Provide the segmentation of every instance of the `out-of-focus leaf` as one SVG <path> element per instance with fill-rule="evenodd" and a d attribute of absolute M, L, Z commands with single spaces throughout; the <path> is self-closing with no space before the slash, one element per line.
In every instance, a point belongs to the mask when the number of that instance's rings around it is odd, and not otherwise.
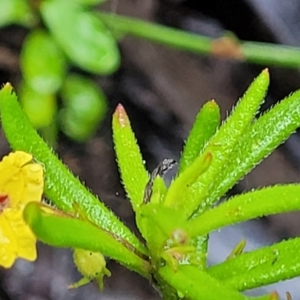
<path fill-rule="evenodd" d="M 83 142 L 87 140 L 91 135 L 90 132 L 89 127 L 82 123 L 83 122 L 78 122 L 71 112 L 67 109 L 61 109 L 59 113 L 59 117 L 61 128 L 61 129 L 64 133 L 75 141 L 78 142 Z"/>
<path fill-rule="evenodd" d="M 107 109 L 107 103 L 106 98 L 104 94 L 100 88 L 91 80 L 86 78 L 79 75 L 71 75 L 66 78 L 61 93 L 64 106 L 72 110 L 78 119 L 84 119 L 93 121 L 98 119 L 104 115 Z"/>
<path fill-rule="evenodd" d="M 69 0 L 69 3 L 74 3 L 74 2 L 80 5 L 90 6 L 102 4 L 103 3 L 107 1 L 105 0 Z M 66 2 L 68 2 L 68 0 L 63 0 Z"/>
<path fill-rule="evenodd" d="M 72 138 L 77 141 L 84 141 L 93 135 L 100 121 L 101 121 L 105 114 L 107 107 L 106 97 L 97 85 L 93 81 L 77 75 L 71 75 L 66 80 L 62 88 L 62 97 L 64 108 L 60 114 L 60 122 L 61 122 L 63 131 Z"/>
<path fill-rule="evenodd" d="M 24 111 L 27 115 L 32 125 L 36 128 L 41 128 L 45 127 L 49 125 L 53 122 L 56 112 L 57 107 L 56 102 L 55 96 L 52 94 L 41 94 L 32 89 L 27 85 L 23 83 L 20 90 L 20 100 Z"/>
<path fill-rule="evenodd" d="M 85 11 L 81 6 L 75 3 L 70 3 L 63 1 L 54 0 L 52 1 L 44 1 L 40 6 L 42 15 L 45 22 L 54 36 L 69 58 L 74 64 L 90 72 L 101 74 L 109 74 L 116 70 L 119 64 L 120 57 L 116 42 L 113 37 L 103 23 L 95 16 L 90 12 Z"/>
<path fill-rule="evenodd" d="M 65 72 L 65 60 L 63 55 L 56 43 L 46 31 L 40 30 L 36 30 L 29 34 L 24 43 L 21 55 L 21 67 L 26 83 L 37 92 L 41 94 L 47 94 L 56 92 L 58 90 L 62 83 Z"/>
<path fill-rule="evenodd" d="M 0 27 L 4 27 L 5 26 L 13 23 L 25 25 L 29 25 L 33 24 L 34 20 L 34 16 L 32 13 L 27 1 L 21 0 L 1 0 L 0 19 Z"/>

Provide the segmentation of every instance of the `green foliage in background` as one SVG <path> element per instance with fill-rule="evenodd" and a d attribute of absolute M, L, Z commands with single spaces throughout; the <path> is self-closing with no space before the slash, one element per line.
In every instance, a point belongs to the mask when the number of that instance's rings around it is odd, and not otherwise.
<path fill-rule="evenodd" d="M 21 102 L 24 110 L 33 124 L 50 144 L 55 145 L 59 128 L 67 135 L 76 141 L 81 142 L 85 141 L 94 134 L 99 123 L 105 114 L 107 105 L 105 96 L 98 85 L 96 86 L 89 77 L 96 75 L 108 75 L 116 71 L 120 63 L 120 55 L 117 44 L 117 39 L 130 35 L 155 42 L 170 47 L 203 55 L 209 55 L 266 65 L 274 65 L 294 68 L 300 66 L 300 50 L 295 47 L 276 45 L 264 43 L 239 41 L 235 36 L 224 31 L 224 36 L 217 39 L 211 38 L 164 26 L 96 10 L 96 5 L 100 6 L 105 0 L 40 0 L 36 1 L 26 0 L 1 0 L 0 27 L 12 24 L 19 24 L 28 28 L 29 32 L 22 46 L 20 61 L 23 80 L 20 85 L 19 92 Z M 70 69 L 75 67 L 84 71 L 87 75 L 70 74 Z M 68 88 L 76 82 L 77 88 Z M 62 103 L 57 101 L 62 98 Z"/>
<path fill-rule="evenodd" d="M 85 75 L 73 75 L 70 71 L 71 66 L 75 66 L 88 73 L 100 75 L 109 75 L 118 68 L 120 61 L 120 56 L 116 41 L 104 24 L 93 14 L 91 6 L 99 4 L 104 1 L 69 1 L 51 0 L 34 2 L 22 0 L 5 0 L 1 5 L 1 12 L 2 16 L 0 26 L 4 26 L 15 23 L 27 26 L 29 30 L 21 50 L 20 62 L 23 79 L 20 86 L 20 100 L 25 111 L 34 127 L 38 129 L 49 143 L 55 144 L 58 127 L 66 134 L 78 142 L 84 141 L 94 134 L 107 109 L 106 97 L 99 87 Z M 62 99 L 62 109 L 58 103 L 58 98 Z"/>
<path fill-rule="evenodd" d="M 119 103 L 113 116 L 112 125 L 115 150 L 122 181 L 129 200 L 135 213 L 137 226 L 144 240 L 137 238 L 110 210 L 73 176 L 35 131 L 22 111 L 10 85 L 6 84 L 0 92 L 0 110 L 3 129 L 12 149 L 30 152 L 45 168 L 45 194 L 56 208 L 34 202 L 28 204 L 24 211 L 24 218 L 40 241 L 55 247 L 69 247 L 75 249 L 73 260 L 84 277 L 69 287 L 76 287 L 95 279 L 102 289 L 103 277 L 110 274 L 105 265 L 103 255 L 115 260 L 129 269 L 148 279 L 159 291 L 163 299 L 214 300 L 279 299 L 277 292 L 257 297 L 244 296 L 243 291 L 295 277 L 300 275 L 299 237 L 244 253 L 245 241 L 240 242 L 224 262 L 211 266 L 207 264 L 209 233 L 223 227 L 267 215 L 300 210 L 300 187 L 298 183 L 272 186 L 250 191 L 240 195 L 236 195 L 220 203 L 220 199 L 236 183 L 296 130 L 300 125 L 300 90 L 292 93 L 261 116 L 256 115 L 265 97 L 269 82 L 269 70 L 264 70 L 254 81 L 221 126 L 219 107 L 215 101 L 208 101 L 199 112 L 182 153 L 177 174 L 169 186 L 164 183 L 164 175 L 174 164 L 174 160 L 166 159 L 151 173 L 147 171 L 124 107 Z"/>

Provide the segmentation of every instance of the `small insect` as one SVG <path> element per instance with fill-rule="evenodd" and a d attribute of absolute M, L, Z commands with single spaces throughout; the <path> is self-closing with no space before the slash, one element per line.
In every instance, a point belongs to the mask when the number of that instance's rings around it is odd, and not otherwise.
<path fill-rule="evenodd" d="M 176 165 L 176 161 L 173 159 L 164 159 L 152 172 L 150 176 L 150 178 L 146 185 L 144 193 L 143 202 L 143 204 L 145 204 L 149 202 L 151 198 L 154 181 L 157 176 L 159 176 L 163 177 L 174 165 Z"/>

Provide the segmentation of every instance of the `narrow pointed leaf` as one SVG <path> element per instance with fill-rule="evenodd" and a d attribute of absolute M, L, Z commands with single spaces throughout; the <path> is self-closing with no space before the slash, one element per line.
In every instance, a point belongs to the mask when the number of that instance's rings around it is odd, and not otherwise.
<path fill-rule="evenodd" d="M 197 115 L 196 119 L 190 132 L 187 140 L 180 160 L 179 169 L 179 173 L 183 172 L 201 153 L 204 149 L 204 147 L 208 141 L 215 133 L 220 123 L 220 110 L 218 105 L 213 99 L 205 104 Z"/>
<path fill-rule="evenodd" d="M 247 133 L 242 138 L 236 146 L 230 157 L 230 163 L 221 171 L 212 188 L 209 202 L 214 201 L 222 196 L 239 180 L 249 172 L 263 159 L 268 156 L 271 152 L 288 138 L 300 125 L 300 91 L 296 91 L 296 92 L 287 97 L 267 112 L 251 125 Z"/>
<path fill-rule="evenodd" d="M 235 258 L 211 267 L 206 270 L 212 276 L 223 282 L 224 284 L 240 291 L 242 291 L 274 283 L 280 281 L 290 279 L 300 275 L 300 260 L 299 256 L 300 238 L 295 238 L 275 244 L 271 246 L 265 247 L 249 252 L 241 254 Z"/>
<path fill-rule="evenodd" d="M 21 150 L 32 154 L 37 161 L 43 163 L 45 170 L 45 194 L 57 207 L 66 212 L 68 212 L 76 210 L 80 215 L 86 218 L 93 223 L 106 230 L 118 235 L 129 243 L 139 251 L 146 254 L 147 250 L 133 233 L 96 197 L 85 187 L 80 182 L 57 157 L 33 128 L 26 116 L 21 109 L 16 96 L 10 84 L 6 84 L 0 91 L 0 109 L 2 125 L 3 130 L 10 145 L 14 150 Z"/>
<path fill-rule="evenodd" d="M 154 179 L 153 183 L 152 192 L 150 202 L 154 204 L 159 203 L 161 203 L 163 200 L 167 191 L 167 188 L 165 183 L 162 177 L 158 176 Z"/>
<path fill-rule="evenodd" d="M 126 266 L 126 267 L 139 273 L 145 277 L 149 277 L 149 264 L 138 256 L 119 241 L 118 241 L 108 232 L 99 228 L 88 222 L 66 215 L 64 215 L 48 207 L 42 206 L 35 202 L 31 202 L 26 207 L 24 211 L 24 218 L 38 238 L 45 243 L 57 247 L 65 247 L 76 248 L 98 252 L 115 260 Z"/>
<path fill-rule="evenodd" d="M 195 236 L 205 234 L 211 231 L 219 228 L 255 218 L 272 214 L 294 211 L 300 210 L 300 184 L 289 184 L 287 185 L 281 185 L 264 188 L 260 190 L 257 190 L 233 197 L 226 202 L 212 209 L 205 212 L 189 222 L 188 231 L 191 236 Z"/>
<path fill-rule="evenodd" d="M 182 208 L 186 203 L 194 202 L 198 205 L 190 208 L 190 216 L 200 206 L 199 210 L 202 211 L 212 205 L 211 198 L 208 198 L 214 181 L 227 163 L 230 163 L 229 158 L 231 153 L 236 146 L 238 142 L 248 128 L 265 96 L 269 83 L 269 74 L 267 68 L 255 79 L 225 122 L 210 140 L 202 155 L 206 155 L 207 153 L 211 153 L 213 157 L 212 163 L 206 172 L 195 182 L 191 188 L 188 197 L 193 200 L 186 201 L 182 201 Z"/>
<path fill-rule="evenodd" d="M 207 152 L 205 154 L 200 156 L 183 172 L 172 182 L 168 190 L 163 203 L 166 206 L 173 207 L 177 209 L 184 215 L 188 218 L 195 207 L 197 207 L 198 202 L 196 198 L 188 198 L 187 195 L 189 195 L 189 190 L 194 182 L 203 174 L 205 174 L 210 167 L 214 158 L 213 158 L 211 153 Z"/>
<path fill-rule="evenodd" d="M 199 299 L 212 300 L 218 299 L 227 300 L 244 300 L 249 299 L 243 295 L 219 281 L 205 272 L 195 267 L 189 265 L 183 266 L 179 266 L 176 272 L 168 265 L 159 269 L 159 273 L 166 281 L 168 283 L 177 290 L 180 298 L 186 298 L 192 300 L 201 300 Z"/>
<path fill-rule="evenodd" d="M 140 150 L 130 124 L 129 119 L 123 106 L 120 103 L 117 107 L 113 116 L 113 120 L 112 124 L 114 145 L 121 176 L 127 195 L 131 202 L 132 206 L 135 211 L 142 204 L 146 185 L 149 179 L 149 175 L 145 167 Z"/>

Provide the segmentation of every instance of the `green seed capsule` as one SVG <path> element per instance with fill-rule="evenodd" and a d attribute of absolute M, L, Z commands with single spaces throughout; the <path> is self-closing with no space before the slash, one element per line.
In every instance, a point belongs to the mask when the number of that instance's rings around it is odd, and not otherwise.
<path fill-rule="evenodd" d="M 76 288 L 89 282 L 93 280 L 97 280 L 100 290 L 104 289 L 103 288 L 103 278 L 105 275 L 110 277 L 111 273 L 106 267 L 106 262 L 104 257 L 101 253 L 89 251 L 81 249 L 74 249 L 73 256 L 74 262 L 77 267 L 79 272 L 83 275 L 83 278 L 76 283 L 69 286 L 69 288 Z"/>

